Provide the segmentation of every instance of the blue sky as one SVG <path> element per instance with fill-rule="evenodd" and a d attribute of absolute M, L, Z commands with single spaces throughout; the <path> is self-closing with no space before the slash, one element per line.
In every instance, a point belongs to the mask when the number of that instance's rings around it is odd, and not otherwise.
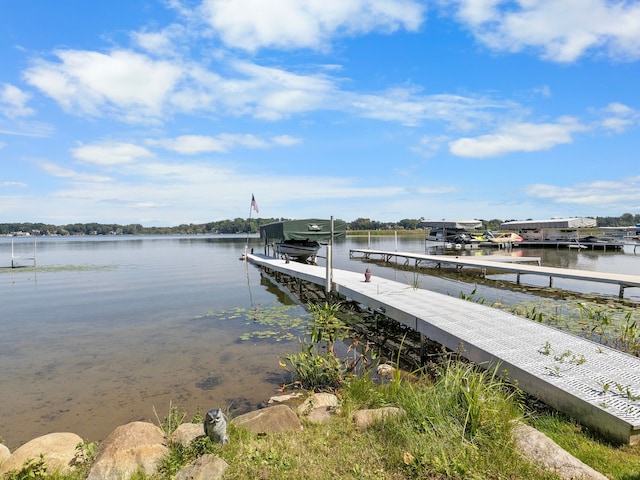
<path fill-rule="evenodd" d="M 254 217 L 334 217 L 349 221 L 362 217 L 388 222 L 404 219 L 537 219 L 578 216 L 613 216 L 640 212 L 640 3 L 636 1 L 591 0 L 117 0 L 90 2 L 84 0 L 25 0 L 3 3 L 0 25 L 0 222 L 26 221 L 59 224 L 92 222 L 165 226 L 249 217 L 252 193 L 261 209 Z"/>

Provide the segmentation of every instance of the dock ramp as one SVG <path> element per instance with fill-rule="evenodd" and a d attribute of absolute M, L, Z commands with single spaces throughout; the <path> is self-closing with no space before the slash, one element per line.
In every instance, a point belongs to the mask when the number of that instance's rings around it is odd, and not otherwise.
<path fill-rule="evenodd" d="M 529 394 L 620 443 L 635 444 L 640 442 L 640 358 L 632 356 L 585 339 L 491 307 L 433 292 L 383 278 L 373 277 L 370 282 L 364 282 L 364 274 L 335 269 L 329 272 L 325 267 L 290 262 L 260 255 L 247 255 L 248 260 L 266 270 L 292 276 L 304 281 L 326 286 L 327 278 L 331 279 L 331 291 L 343 298 L 355 301 L 384 314 L 485 368 L 496 368 L 510 381 Z"/>

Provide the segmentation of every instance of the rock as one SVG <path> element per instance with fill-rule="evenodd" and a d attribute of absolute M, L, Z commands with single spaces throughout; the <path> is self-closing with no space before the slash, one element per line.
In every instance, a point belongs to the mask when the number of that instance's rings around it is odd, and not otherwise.
<path fill-rule="evenodd" d="M 43 454 L 46 467 L 49 473 L 57 471 L 61 473 L 67 473 L 71 471 L 73 467 L 73 462 L 76 455 L 76 449 L 77 445 L 83 443 L 82 438 L 73 433 L 64 432 L 66 433 L 52 433 L 34 439 L 23 445 L 13 452 L 13 454 L 0 465 L 0 476 L 12 470 L 20 470 L 29 459 L 38 460 L 41 454 Z"/>
<path fill-rule="evenodd" d="M 256 434 L 272 434 L 295 430 L 303 430 L 302 425 L 296 413 L 289 407 L 285 405 L 277 405 L 250 412 L 239 416 L 230 420 L 234 425 L 245 428 Z"/>
<path fill-rule="evenodd" d="M 336 395 L 328 393 L 315 393 L 304 400 L 302 404 L 297 407 L 297 413 L 302 416 L 315 423 L 322 423 L 330 418 L 340 406 L 340 402 Z"/>
<path fill-rule="evenodd" d="M 203 425 L 200 423 L 183 423 L 175 430 L 171 436 L 171 441 L 178 443 L 184 446 L 188 446 L 192 441 L 201 436 L 205 436 Z"/>
<path fill-rule="evenodd" d="M 571 455 L 544 434 L 531 427 L 517 421 L 514 430 L 514 435 L 517 447 L 527 459 L 534 463 L 542 466 L 554 472 L 563 479 L 579 480 L 607 480 L 607 477 L 601 474 Z"/>
<path fill-rule="evenodd" d="M 10 452 L 9 448 L 2 444 L 0 444 L 0 466 L 11 456 L 11 452 Z"/>
<path fill-rule="evenodd" d="M 398 373 L 401 380 L 403 380 L 415 383 L 421 379 L 417 375 L 403 370 L 398 370 L 391 365 L 385 363 L 378 365 L 376 371 L 379 376 L 385 378 L 390 379 L 394 379 Z"/>
<path fill-rule="evenodd" d="M 309 412 L 316 408 L 339 407 L 339 400 L 336 395 L 328 393 L 315 393 L 307 397 L 297 409 L 297 413 L 301 415 L 308 415 Z"/>
<path fill-rule="evenodd" d="M 294 393 L 275 396 L 270 397 L 268 401 L 269 404 L 287 402 L 298 398 L 302 396 L 302 392 L 296 392 Z"/>
<path fill-rule="evenodd" d="M 229 465 L 221 458 L 207 454 L 198 458 L 190 465 L 179 470 L 173 480 L 216 480 L 222 478 Z"/>
<path fill-rule="evenodd" d="M 367 409 L 355 411 L 352 417 L 356 428 L 359 429 L 366 429 L 375 422 L 379 422 L 391 417 L 402 415 L 406 413 L 403 409 L 396 407 L 384 407 L 376 409 Z"/>
<path fill-rule="evenodd" d="M 142 470 L 147 475 L 152 475 L 157 472 L 158 465 L 162 458 L 168 452 L 162 430 L 153 424 L 145 422 L 133 422 L 117 428 L 102 442 L 97 452 L 95 460 L 90 470 L 87 480 L 122 480 L 130 477 L 138 470 Z"/>

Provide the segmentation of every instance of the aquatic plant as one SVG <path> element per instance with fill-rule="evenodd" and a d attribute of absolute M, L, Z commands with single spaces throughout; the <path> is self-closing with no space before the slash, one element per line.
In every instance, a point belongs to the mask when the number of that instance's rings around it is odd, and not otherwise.
<path fill-rule="evenodd" d="M 347 351 L 350 357 L 340 358 L 335 353 L 335 343 L 346 339 L 351 329 L 338 315 L 343 307 L 342 303 L 330 303 L 326 302 L 322 304 L 307 304 L 313 320 L 308 335 L 308 340 L 301 340 L 301 351 L 284 357 L 287 362 L 280 362 L 281 366 L 290 370 L 293 376 L 294 383 L 300 384 L 305 388 L 313 390 L 331 390 L 340 387 L 346 377 L 354 372 L 359 365 L 368 363 L 367 355 L 373 355 L 369 350 L 369 343 L 360 344 L 359 340 L 353 340 Z"/>
<path fill-rule="evenodd" d="M 461 299 L 481 304 L 484 304 L 485 300 L 484 298 L 476 298 L 477 289 L 476 285 L 473 290 L 468 294 L 465 294 L 465 293 L 461 291 L 458 296 Z"/>
<path fill-rule="evenodd" d="M 300 335 L 306 333 L 310 321 L 308 316 L 301 312 L 298 306 L 274 304 L 266 306 L 257 306 L 249 308 L 240 307 L 228 310 L 210 311 L 194 318 L 199 319 L 212 319 L 218 321 L 244 320 L 246 325 L 254 325 L 261 327 L 241 334 L 239 339 L 244 341 L 269 340 L 278 342 L 295 340 Z"/>
<path fill-rule="evenodd" d="M 331 304 L 327 302 L 323 304 L 308 303 L 307 306 L 310 312 L 312 319 L 312 327 L 310 333 L 310 341 L 318 345 L 325 343 L 327 350 L 330 354 L 334 354 L 335 342 L 346 338 L 350 328 L 341 320 L 337 316 L 342 307 L 342 303 L 339 302 Z"/>

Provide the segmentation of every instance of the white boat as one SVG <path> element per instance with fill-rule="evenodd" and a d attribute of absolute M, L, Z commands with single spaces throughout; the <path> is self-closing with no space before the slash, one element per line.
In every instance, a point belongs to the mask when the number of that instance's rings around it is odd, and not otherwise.
<path fill-rule="evenodd" d="M 275 244 L 276 246 L 277 253 L 283 256 L 288 256 L 288 257 L 299 261 L 308 259 L 309 257 L 316 256 L 321 245 L 318 241 L 295 240 L 289 240 Z"/>

